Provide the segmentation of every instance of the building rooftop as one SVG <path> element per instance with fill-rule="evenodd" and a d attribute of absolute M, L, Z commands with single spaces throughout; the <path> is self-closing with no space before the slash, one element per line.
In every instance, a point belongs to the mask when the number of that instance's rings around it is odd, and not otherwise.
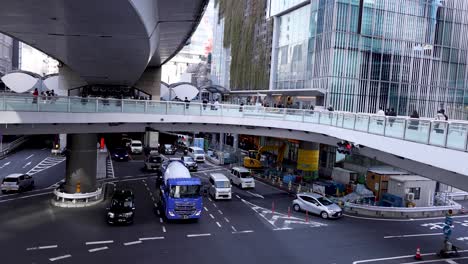
<path fill-rule="evenodd" d="M 433 180 L 417 175 L 401 175 L 399 176 L 390 176 L 390 180 L 395 180 L 400 182 L 417 181 L 431 181 Z"/>

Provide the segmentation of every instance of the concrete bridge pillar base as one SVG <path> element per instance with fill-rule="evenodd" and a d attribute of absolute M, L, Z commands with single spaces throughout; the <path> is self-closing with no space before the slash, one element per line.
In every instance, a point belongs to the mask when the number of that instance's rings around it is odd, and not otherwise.
<path fill-rule="evenodd" d="M 97 189 L 96 185 L 97 165 L 97 134 L 67 134 L 67 149 L 66 172 L 66 179 L 64 189 L 65 193 L 88 193 L 95 192 Z"/>

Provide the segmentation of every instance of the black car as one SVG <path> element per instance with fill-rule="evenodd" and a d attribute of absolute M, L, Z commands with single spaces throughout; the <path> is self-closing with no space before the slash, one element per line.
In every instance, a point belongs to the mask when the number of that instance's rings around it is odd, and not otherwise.
<path fill-rule="evenodd" d="M 119 148 L 115 148 L 112 152 L 112 158 L 115 160 L 124 161 L 128 161 L 129 157 L 128 153 L 126 148 L 120 147 Z"/>
<path fill-rule="evenodd" d="M 184 164 L 189 170 L 190 171 L 197 171 L 198 167 L 198 165 L 192 157 L 188 156 L 182 156 L 181 159 Z"/>
<path fill-rule="evenodd" d="M 117 190 L 114 194 L 111 201 L 110 206 L 107 210 L 106 218 L 109 224 L 129 224 L 133 223 L 135 212 L 134 195 L 131 190 Z"/>
<path fill-rule="evenodd" d="M 162 150 L 161 152 L 167 155 L 174 155 L 176 151 L 175 147 L 171 144 L 165 144 L 161 146 L 161 150 Z"/>

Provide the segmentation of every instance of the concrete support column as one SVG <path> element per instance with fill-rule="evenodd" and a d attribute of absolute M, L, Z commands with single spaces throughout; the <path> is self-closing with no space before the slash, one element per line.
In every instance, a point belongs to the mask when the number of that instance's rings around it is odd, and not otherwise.
<path fill-rule="evenodd" d="M 68 147 L 66 165 L 66 172 L 65 193 L 76 193 L 77 189 L 77 184 L 80 188 L 82 193 L 87 193 L 96 191 L 97 157 L 97 143 L 98 141 L 97 134 L 68 134 L 67 139 Z"/>
<path fill-rule="evenodd" d="M 159 67 L 147 67 L 142 75 L 135 85 L 136 88 L 141 90 L 151 95 L 151 99 L 157 101 L 161 100 L 160 99 L 161 93 L 161 68 Z"/>
<path fill-rule="evenodd" d="M 67 134 L 59 134 L 59 143 L 58 141 L 60 148 L 60 150 L 62 150 L 67 147 Z"/>
<path fill-rule="evenodd" d="M 303 141 L 301 141 L 299 145 L 299 150 L 297 164 L 297 168 L 303 171 L 303 176 L 306 180 L 311 178 L 314 179 L 318 178 L 319 164 L 319 160 L 320 144 L 318 143 Z"/>
<path fill-rule="evenodd" d="M 220 133 L 219 136 L 220 134 L 219 141 L 219 151 L 224 151 L 225 135 L 224 133 Z"/>
<path fill-rule="evenodd" d="M 68 95 L 68 90 L 79 87 L 87 85 L 87 82 L 86 82 L 76 73 L 70 68 L 65 65 L 59 66 L 58 85 L 57 91 L 54 91 L 59 95 Z"/>
<path fill-rule="evenodd" d="M 233 148 L 236 152 L 238 148 L 238 134 L 232 134 L 233 140 Z"/>

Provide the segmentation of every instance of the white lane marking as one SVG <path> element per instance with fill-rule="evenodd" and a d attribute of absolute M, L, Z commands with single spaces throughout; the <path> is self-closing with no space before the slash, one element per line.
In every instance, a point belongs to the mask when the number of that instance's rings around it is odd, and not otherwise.
<path fill-rule="evenodd" d="M 59 256 L 60 257 L 49 258 L 50 261 L 53 262 L 57 260 L 66 259 L 64 258 L 69 258 L 73 255 L 68 254 L 67 255 Z"/>
<path fill-rule="evenodd" d="M 14 198 L 2 200 L 1 199 L 0 203 L 3 203 L 16 200 L 24 199 L 37 196 L 47 195 L 52 193 L 52 191 L 48 191 L 48 192 L 36 194 Z"/>
<path fill-rule="evenodd" d="M 160 214 L 160 212 L 158 208 L 157 213 L 159 216 Z M 154 204 L 155 207 L 157 207 L 157 204 Z"/>
<path fill-rule="evenodd" d="M 224 217 L 224 219 L 228 224 L 230 222 L 228 218 Z"/>
<path fill-rule="evenodd" d="M 239 199 L 240 199 L 240 196 L 236 194 L 235 196 Z"/>
<path fill-rule="evenodd" d="M 248 193 L 252 195 L 253 196 L 258 197 L 264 199 L 264 196 L 263 196 L 259 194 L 250 192 L 251 191 L 245 191 Z"/>
<path fill-rule="evenodd" d="M 212 201 L 212 200 L 209 196 L 208 198 L 211 203 Z"/>
<path fill-rule="evenodd" d="M 207 207 L 204 207 L 204 210 L 208 212 L 208 211 Z"/>
<path fill-rule="evenodd" d="M 406 222 L 419 221 L 438 220 L 445 219 L 445 217 L 439 217 L 425 218 L 411 219 L 413 218 L 407 219 L 397 219 L 381 218 L 377 218 L 363 217 L 345 214 L 342 215 L 348 217 L 353 218 L 367 220 L 383 221 L 396 222 Z M 468 215 L 458 215 L 456 216 L 452 216 L 452 218 L 468 218 Z"/>
<path fill-rule="evenodd" d="M 12 163 L 10 162 L 5 163 L 4 165 L 0 166 L 0 168 L 3 168 L 9 165 L 10 164 Z"/>
<path fill-rule="evenodd" d="M 211 214 L 209 214 L 212 219 L 216 218 Z"/>
<path fill-rule="evenodd" d="M 416 234 L 402 235 L 388 236 L 384 236 L 384 239 L 397 238 L 415 237 L 428 236 L 436 236 L 443 235 L 443 233 L 429 233 L 425 234 Z"/>
<path fill-rule="evenodd" d="M 154 203 L 155 199 L 155 198 L 152 196 L 151 198 Z"/>
<path fill-rule="evenodd" d="M 223 212 L 220 210 L 218 210 L 219 214 L 223 215 Z"/>
<path fill-rule="evenodd" d="M 216 209 L 217 207 L 217 206 L 214 202 L 213 205 Z"/>
<path fill-rule="evenodd" d="M 53 248 L 57 248 L 59 246 L 57 245 L 47 245 L 49 246 L 45 246 L 33 247 L 25 249 L 28 251 L 35 250 L 49 249 Z"/>
<path fill-rule="evenodd" d="M 215 223 L 219 226 L 218 227 L 222 228 L 220 227 L 222 227 L 220 223 L 218 222 Z"/>
<path fill-rule="evenodd" d="M 283 228 L 276 228 L 272 230 L 275 231 L 280 231 L 286 230 L 290 230 L 294 229 L 289 227 L 285 227 Z"/>
<path fill-rule="evenodd" d="M 231 232 L 234 234 L 239 234 L 248 233 L 252 233 L 255 231 L 251 230 L 243 230 L 245 231 L 241 231 Z"/>
<path fill-rule="evenodd" d="M 163 221 L 162 217 L 158 218 L 160 219 L 160 223 L 163 223 Z"/>
<path fill-rule="evenodd" d="M 26 168 L 27 166 L 31 165 L 31 162 L 29 162 L 25 164 L 22 168 Z"/>
<path fill-rule="evenodd" d="M 104 247 L 102 247 L 90 249 L 88 251 L 92 253 L 92 252 L 103 251 L 101 250 L 106 250 L 109 248 L 106 246 Z"/>
<path fill-rule="evenodd" d="M 162 229 L 164 233 L 166 233 L 166 229 L 165 226 L 162 226 Z"/>
<path fill-rule="evenodd" d="M 392 260 L 408 258 L 414 258 L 414 255 L 402 255 L 404 256 L 399 256 L 384 258 L 371 259 L 355 261 L 351 264 L 356 264 L 374 262 L 389 260 Z M 423 256 L 430 256 L 438 254 L 436 253 L 424 253 L 420 255 Z M 467 252 L 468 250 L 460 250 L 458 251 L 459 253 L 463 252 Z M 424 263 L 422 262 L 416 262 L 419 263 Z M 441 261 L 440 259 L 436 261 Z"/>
<path fill-rule="evenodd" d="M 25 160 L 27 160 L 34 156 L 34 154 L 29 155 L 28 158 L 27 156 Z"/>
<path fill-rule="evenodd" d="M 442 259 L 431 260 L 423 261 L 412 262 L 402 263 L 403 264 L 408 264 L 425 263 L 432 263 L 445 261 L 445 262 L 453 264 L 459 264 L 453 260 L 457 260 L 468 259 L 468 257 L 457 257 L 459 258 L 444 259 L 446 260 Z"/>
<path fill-rule="evenodd" d="M 146 237 L 144 238 L 139 238 L 140 241 L 155 240 L 161 240 L 166 238 L 164 237 Z"/>
<path fill-rule="evenodd" d="M 94 241 L 84 243 L 87 245 L 92 245 L 103 244 L 107 244 L 114 243 L 114 241 L 112 240 L 107 240 L 105 241 Z"/>
<path fill-rule="evenodd" d="M 195 237 L 200 237 L 211 236 L 211 234 L 209 233 L 205 233 L 203 234 L 188 234 L 187 236 L 188 238 Z"/>
<path fill-rule="evenodd" d="M 236 228 L 233 226 L 231 226 L 232 230 L 235 232 L 237 232 Z"/>
<path fill-rule="evenodd" d="M 140 244 L 143 242 L 139 240 L 137 241 L 135 241 L 123 243 L 124 246 L 135 245 L 136 244 Z"/>

